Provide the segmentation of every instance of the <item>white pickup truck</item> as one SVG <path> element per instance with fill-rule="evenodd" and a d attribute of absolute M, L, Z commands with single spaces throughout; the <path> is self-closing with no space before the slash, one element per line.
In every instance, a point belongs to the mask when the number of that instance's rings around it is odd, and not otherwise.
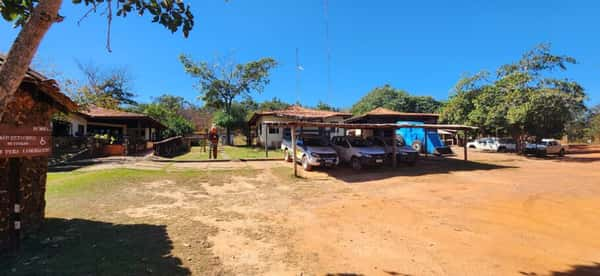
<path fill-rule="evenodd" d="M 327 138 L 315 135 L 299 135 L 296 140 L 296 160 L 301 163 L 304 170 L 309 171 L 314 167 L 333 167 L 339 165 L 339 160 L 338 155 L 335 150 L 331 147 Z M 293 158 L 292 154 L 293 148 L 289 138 L 282 141 L 281 148 L 284 153 L 284 160 L 288 162 L 292 162 Z"/>
<path fill-rule="evenodd" d="M 538 143 L 527 143 L 523 151 L 524 155 L 532 154 L 540 156 L 545 156 L 549 154 L 552 154 L 560 156 L 564 156 L 566 152 L 566 148 L 556 139 L 543 139 Z"/>
<path fill-rule="evenodd" d="M 512 152 L 516 151 L 516 144 L 513 139 L 508 138 L 504 138 L 489 137 L 485 138 L 481 138 L 467 143 L 467 147 L 472 149 L 476 149 L 485 151 L 506 152 Z"/>

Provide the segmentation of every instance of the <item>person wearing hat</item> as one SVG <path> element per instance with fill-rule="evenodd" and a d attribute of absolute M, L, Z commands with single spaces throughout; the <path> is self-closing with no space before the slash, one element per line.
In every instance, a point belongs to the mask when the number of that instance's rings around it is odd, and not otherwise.
<path fill-rule="evenodd" d="M 219 137 L 217 129 L 215 125 L 213 125 L 210 130 L 208 135 L 208 139 L 210 143 L 209 152 L 209 159 L 217 159 L 218 143 Z"/>

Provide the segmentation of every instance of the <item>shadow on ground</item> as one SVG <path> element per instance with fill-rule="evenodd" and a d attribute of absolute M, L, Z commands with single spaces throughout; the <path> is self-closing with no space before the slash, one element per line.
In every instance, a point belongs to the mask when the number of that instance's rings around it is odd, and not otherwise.
<path fill-rule="evenodd" d="M 600 276 L 600 263 L 597 262 L 592 265 L 576 265 L 572 266 L 569 270 L 563 271 L 552 271 L 549 275 L 554 276 Z M 538 274 L 534 272 L 525 272 L 521 271 L 519 274 L 529 276 L 535 276 L 546 275 L 548 274 Z"/>
<path fill-rule="evenodd" d="M 384 179 L 397 176 L 418 176 L 434 174 L 444 174 L 459 171 L 493 170 L 514 168 L 518 167 L 470 161 L 466 161 L 453 158 L 433 157 L 420 159 L 415 166 L 409 166 L 405 164 L 399 164 L 399 167 L 395 169 L 387 166 L 378 168 L 365 168 L 360 171 L 355 171 L 346 166 L 341 166 L 337 168 L 323 171 L 332 177 L 345 182 L 359 182 L 372 181 Z"/>
<path fill-rule="evenodd" d="M 171 255 L 172 243 L 168 236 L 165 226 L 161 225 L 137 224 L 125 225 L 79 219 L 70 220 L 51 218 L 46 220 L 42 229 L 39 233 L 24 240 L 19 251 L 0 257 L 0 275 L 151 275 L 191 275 L 190 271 L 181 265 L 181 260 Z"/>

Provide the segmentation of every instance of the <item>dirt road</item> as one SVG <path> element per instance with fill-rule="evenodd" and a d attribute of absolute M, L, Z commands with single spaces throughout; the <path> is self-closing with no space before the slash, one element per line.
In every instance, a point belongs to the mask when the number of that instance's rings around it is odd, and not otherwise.
<path fill-rule="evenodd" d="M 600 271 L 600 205 L 600 154 L 592 155 L 570 156 L 562 160 L 532 160 L 510 155 L 475 153 L 470 158 L 475 161 L 480 160 L 499 166 L 482 170 L 464 170 L 417 176 L 400 176 L 369 182 L 347 182 L 352 188 L 352 194 L 334 201 L 314 200 L 295 211 L 302 217 L 296 220 L 301 238 L 297 245 L 302 251 L 318 253 L 316 274 L 343 273 L 371 275 L 598 275 Z M 576 266 L 590 266 L 586 274 L 581 267 L 575 271 Z"/>
<path fill-rule="evenodd" d="M 144 162 L 120 165 L 150 171 L 137 177 L 115 178 L 91 196 L 89 189 L 49 194 L 47 208 L 48 217 L 62 219 L 76 218 L 97 224 L 157 226 L 167 232 L 161 235 L 143 238 L 149 241 L 126 247 L 136 254 L 146 250 L 146 244 L 161 243 L 166 245 L 152 257 L 158 262 L 138 264 L 152 266 L 153 271 L 174 271 L 170 274 L 217 275 L 600 275 L 600 153 L 573 155 L 560 159 L 529 159 L 514 155 L 470 152 L 470 163 L 463 163 L 461 155 L 448 159 L 431 158 L 412 167 L 368 170 L 358 173 L 346 168 L 304 173 L 302 179 L 291 178 L 291 164 L 280 161 L 219 163 L 160 163 Z M 112 167 L 97 166 L 81 170 L 83 174 L 97 173 L 98 177 L 110 176 Z M 82 234 L 78 239 L 95 241 L 95 237 Z M 79 181 L 68 185 L 71 189 L 84 184 Z M 48 247 L 49 254 L 65 254 Z M 50 189 L 62 191 L 64 185 L 55 187 Z M 115 243 L 114 248 L 121 248 L 123 244 Z M 134 275 L 138 266 L 131 266 Z M 168 171 L 180 171 L 175 176 Z M 131 236 L 141 235 L 134 231 Z"/>

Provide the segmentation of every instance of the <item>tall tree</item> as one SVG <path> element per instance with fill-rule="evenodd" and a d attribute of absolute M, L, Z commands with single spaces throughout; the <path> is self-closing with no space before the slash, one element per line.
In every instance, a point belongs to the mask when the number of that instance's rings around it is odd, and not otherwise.
<path fill-rule="evenodd" d="M 403 112 L 411 112 L 432 113 L 437 111 L 442 104 L 430 97 L 412 96 L 406 91 L 394 88 L 387 84 L 382 87 L 378 87 L 374 89 L 366 95 L 362 97 L 359 101 L 352 106 L 351 113 L 356 115 L 365 113 L 379 107 L 382 107 L 396 111 Z"/>
<path fill-rule="evenodd" d="M 222 63 L 195 62 L 188 56 L 184 55 L 180 55 L 180 59 L 186 72 L 197 79 L 199 83 L 198 87 L 202 99 L 206 105 L 222 109 L 228 120 L 233 118 L 232 106 L 235 99 L 242 97 L 251 98 L 251 93 L 254 91 L 261 93 L 266 85 L 270 82 L 269 78 L 270 72 L 278 63 L 272 58 L 264 58 L 244 64 Z M 231 144 L 231 125 L 227 123 L 227 144 Z"/>
<path fill-rule="evenodd" d="M 194 123 L 183 115 L 188 107 L 185 103 L 185 101 L 182 97 L 164 94 L 153 100 L 153 102 L 146 104 L 138 104 L 128 108 L 129 111 L 145 114 L 155 119 L 165 125 L 168 128 L 162 132 L 162 138 L 165 138 L 175 136 L 181 136 L 192 133 L 195 129 Z"/>
<path fill-rule="evenodd" d="M 46 33 L 54 23 L 63 21 L 64 17 L 58 14 L 63 0 L 5 0 L 0 2 L 0 14 L 5 21 L 12 22 L 21 29 L 10 49 L 3 65 L 0 69 L 0 122 L 5 115 L 6 108 L 14 99 L 15 94 L 26 73 L 41 42 Z M 91 8 L 83 17 L 105 5 L 107 11 L 102 14 L 106 16 L 109 29 L 108 37 L 110 37 L 110 26 L 114 15 L 124 17 L 133 12 L 143 16 L 147 11 L 152 17 L 152 22 L 157 22 L 175 33 L 180 27 L 187 38 L 194 24 L 194 19 L 188 5 L 181 1 L 131 0 L 127 1 L 123 0 L 72 0 L 72 4 L 83 4 Z M 110 45 L 107 41 L 107 47 L 110 51 Z"/>
<path fill-rule="evenodd" d="M 524 54 L 519 61 L 501 66 L 497 71 L 495 79 L 489 80 L 486 74 L 480 74 L 460 80 L 454 95 L 450 99 L 442 111 L 442 120 L 446 122 L 477 125 L 484 134 L 500 135 L 510 135 L 522 141 L 529 136 L 541 137 L 560 137 L 565 131 L 567 126 L 582 114 L 586 109 L 584 103 L 586 96 L 583 88 L 575 81 L 553 77 L 556 70 L 566 71 L 568 64 L 575 64 L 577 60 L 568 56 L 551 54 L 550 45 L 542 44 Z"/>
<path fill-rule="evenodd" d="M 85 65 L 80 63 L 78 65 L 85 78 L 83 85 L 79 86 L 77 81 L 69 80 L 65 83 L 67 88 L 66 91 L 80 106 L 85 107 L 92 105 L 112 109 L 119 109 L 128 105 L 134 105 L 137 103 L 133 99 L 135 95 L 131 90 L 132 84 L 132 80 L 128 71 L 124 68 L 117 68 L 106 71 L 95 65 L 90 63 Z"/>

